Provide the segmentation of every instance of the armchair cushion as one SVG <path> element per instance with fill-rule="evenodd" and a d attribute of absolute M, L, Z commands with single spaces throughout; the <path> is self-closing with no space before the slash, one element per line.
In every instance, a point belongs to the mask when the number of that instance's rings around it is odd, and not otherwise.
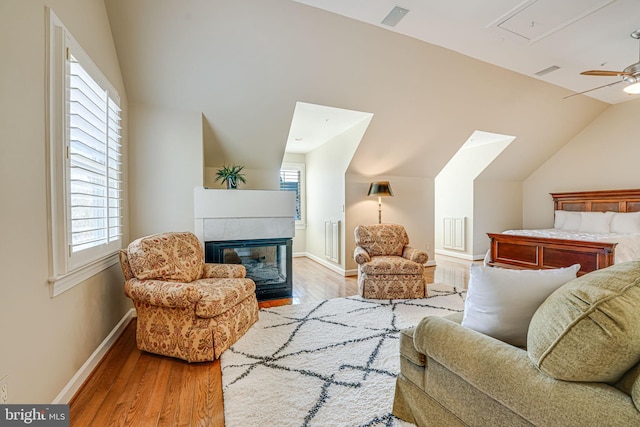
<path fill-rule="evenodd" d="M 372 260 L 360 266 L 363 274 L 370 275 L 386 275 L 390 274 L 401 275 L 409 275 L 422 274 L 423 270 L 423 265 L 397 256 L 377 256 L 370 259 Z"/>
<path fill-rule="evenodd" d="M 529 357 L 542 372 L 551 377 L 565 381 L 606 382 L 613 383 L 640 361 L 640 261 L 630 261 L 592 272 L 569 282 L 547 298 L 534 315 L 530 324 L 527 345 Z"/>
<path fill-rule="evenodd" d="M 199 279 L 202 275 L 204 260 L 203 249 L 197 237 L 191 233 L 186 232 L 182 233 L 170 232 L 141 238 L 130 243 L 127 250 L 129 265 L 135 277 L 141 280 L 148 279 L 157 279 L 166 281 L 189 282 Z"/>
<path fill-rule="evenodd" d="M 217 316 L 225 312 L 230 308 L 235 306 L 248 297 L 252 297 L 255 293 L 255 283 L 249 279 L 227 278 L 221 279 L 202 279 L 195 282 L 201 297 L 197 303 L 195 309 L 196 316 L 204 318 L 209 318 Z"/>

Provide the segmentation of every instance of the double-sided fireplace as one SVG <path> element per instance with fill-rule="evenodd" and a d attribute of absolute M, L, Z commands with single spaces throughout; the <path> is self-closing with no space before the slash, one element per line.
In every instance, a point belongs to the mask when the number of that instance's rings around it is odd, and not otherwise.
<path fill-rule="evenodd" d="M 245 266 L 247 274 L 256 284 L 256 295 L 259 301 L 292 297 L 292 244 L 295 233 L 295 192 L 271 190 L 228 190 L 197 187 L 194 190 L 194 232 L 205 246 L 205 260 L 208 262 L 241 264 Z"/>
<path fill-rule="evenodd" d="M 266 239 L 211 241 L 205 242 L 205 262 L 241 264 L 246 268 L 247 273 L 246 277 L 251 278 L 256 284 L 256 295 L 259 301 L 292 297 L 292 238 L 272 238 Z"/>

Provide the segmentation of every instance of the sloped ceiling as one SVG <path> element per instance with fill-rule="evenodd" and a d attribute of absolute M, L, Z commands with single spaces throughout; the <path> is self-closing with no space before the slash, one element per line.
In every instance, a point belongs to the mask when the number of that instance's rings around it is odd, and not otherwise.
<path fill-rule="evenodd" d="M 640 27 L 640 2 L 636 0 L 465 0 L 448 1 L 440 0 L 404 0 L 398 3 L 391 0 L 296 0 L 296 1 L 336 13 L 447 48 L 478 59 L 578 92 L 589 90 L 609 83 L 620 82 L 613 86 L 592 91 L 586 95 L 610 103 L 626 102 L 635 98 L 622 91 L 625 85 L 620 77 L 597 77 L 579 75 L 582 71 L 594 69 L 619 71 L 638 60 L 638 41 L 629 35 Z M 408 11 L 402 20 L 393 27 L 381 23 L 396 4 Z M 559 67 L 552 72 L 539 76 L 535 74 L 552 66 Z"/>
<path fill-rule="evenodd" d="M 588 97 L 561 99 L 571 91 L 385 29 L 288 0 L 105 0 L 130 103 L 138 103 L 203 113 L 208 132 L 220 149 L 212 151 L 226 158 L 210 160 L 207 164 L 237 163 L 252 169 L 279 169 L 297 101 L 370 113 L 374 116 L 349 168 L 349 172 L 366 175 L 434 176 L 475 130 L 514 135 L 516 139 L 491 166 L 494 170 L 482 175 L 495 179 L 522 180 L 608 106 Z"/>

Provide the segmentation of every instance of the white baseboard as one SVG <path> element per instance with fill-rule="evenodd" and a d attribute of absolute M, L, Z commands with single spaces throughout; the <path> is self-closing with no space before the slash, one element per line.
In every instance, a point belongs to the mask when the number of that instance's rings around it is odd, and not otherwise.
<path fill-rule="evenodd" d="M 333 263 L 331 263 L 320 257 L 314 255 L 310 253 L 306 252 L 305 255 L 307 257 L 322 265 L 339 274 L 345 276 L 347 275 L 345 269 L 344 269 L 340 266 Z"/>
<path fill-rule="evenodd" d="M 486 254 L 475 254 L 473 255 L 451 251 L 440 249 L 436 249 L 435 252 L 436 255 L 442 255 L 455 258 L 471 261 L 483 260 Z"/>
<path fill-rule="evenodd" d="M 52 404 L 68 404 L 73 397 L 84 383 L 111 347 L 124 331 L 126 327 L 132 319 L 136 317 L 136 310 L 133 308 L 128 311 L 93 353 L 81 367 L 52 402 Z"/>

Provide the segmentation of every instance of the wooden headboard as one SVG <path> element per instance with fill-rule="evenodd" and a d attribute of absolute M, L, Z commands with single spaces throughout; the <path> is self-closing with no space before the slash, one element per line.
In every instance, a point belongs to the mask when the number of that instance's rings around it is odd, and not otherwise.
<path fill-rule="evenodd" d="M 559 193 L 551 193 L 554 203 L 554 210 L 598 212 L 612 211 L 613 212 L 640 212 L 640 189 L 629 189 L 627 190 L 608 190 Z"/>

